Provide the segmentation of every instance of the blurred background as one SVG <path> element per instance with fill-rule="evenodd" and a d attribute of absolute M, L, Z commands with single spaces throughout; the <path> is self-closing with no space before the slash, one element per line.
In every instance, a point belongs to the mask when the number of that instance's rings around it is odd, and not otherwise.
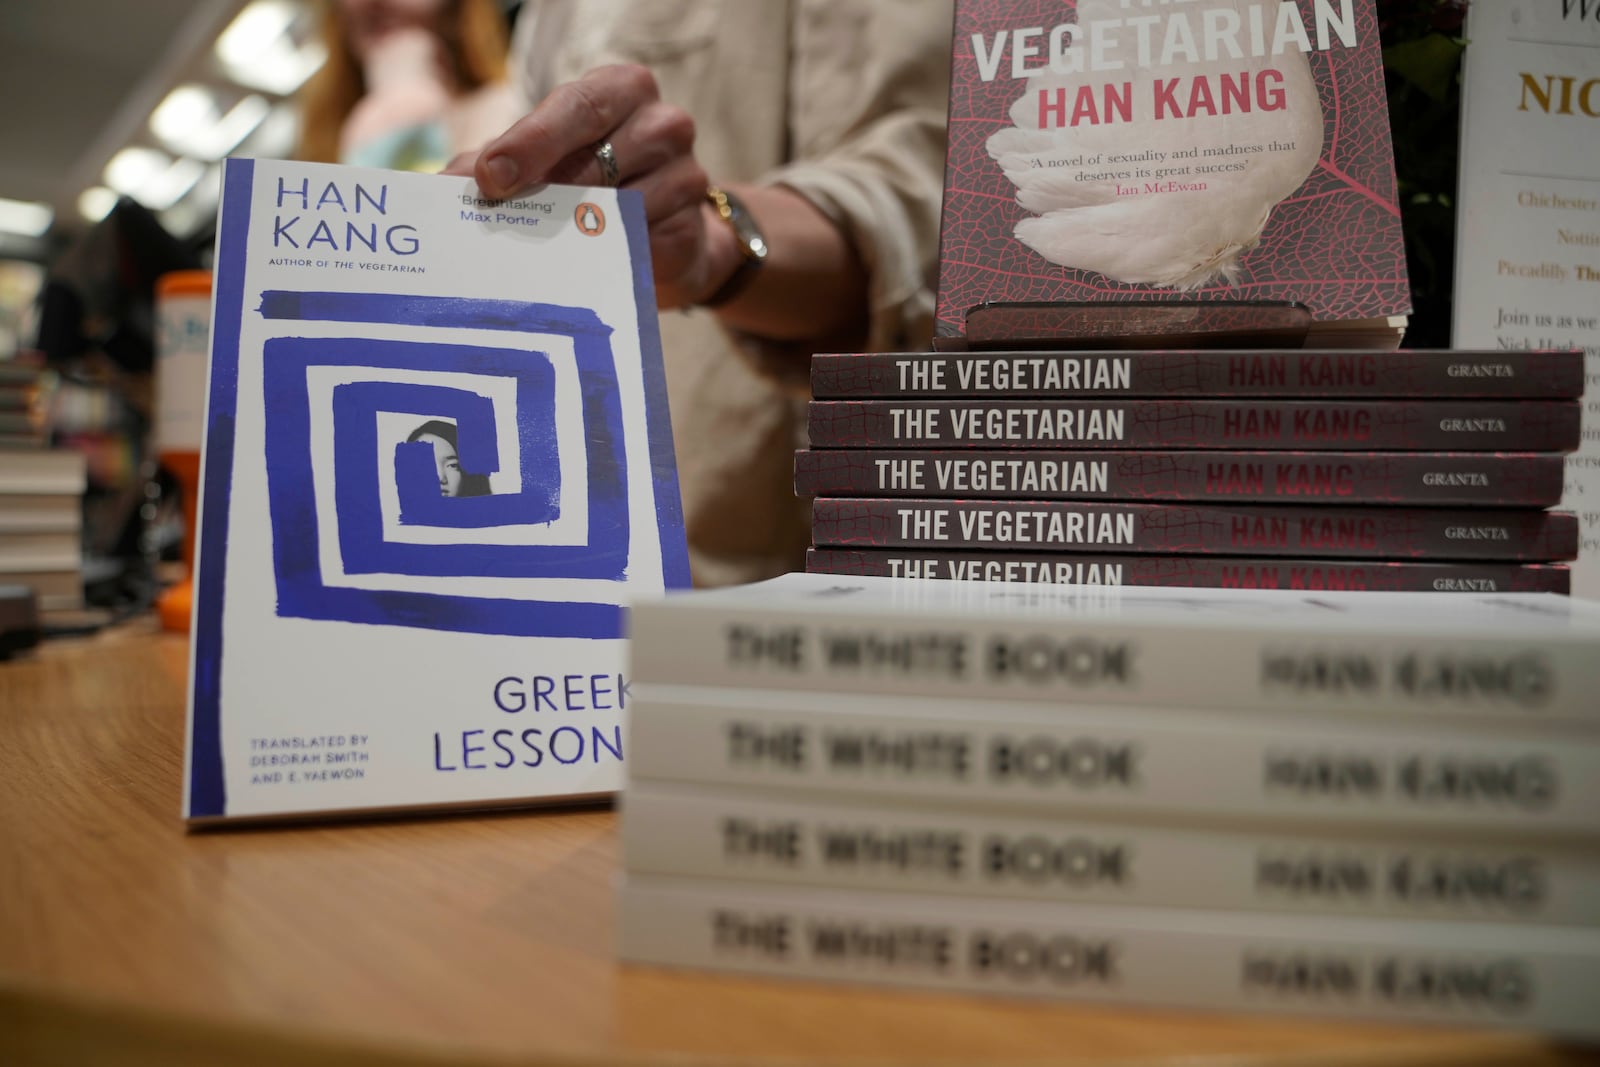
<path fill-rule="evenodd" d="M 0 586 L 29 586 L 65 629 L 76 625 L 72 611 L 98 609 L 83 625 L 148 606 L 180 570 L 185 522 L 183 486 L 197 478 L 199 430 L 208 327 L 205 271 L 210 267 L 222 160 L 229 155 L 285 159 L 299 150 L 301 89 L 328 61 L 318 0 L 0 0 L 0 234 Z M 1414 309 L 1405 343 L 1412 348 L 1448 345 L 1454 237 L 1461 30 L 1466 0 L 1377 0 Z M 162 367 L 180 367 L 193 395 L 184 411 L 167 410 L 179 391 L 159 388 Z M 427 0 L 341 0 L 366 7 L 429 8 Z M 521 5 L 515 0 L 489 0 L 511 27 Z M 160 298 L 158 279 L 188 279 Z"/>
<path fill-rule="evenodd" d="M 283 159 L 297 152 L 297 93 L 327 60 L 316 0 L 0 0 L 0 161 L 0 585 L 31 586 L 63 627 L 86 607 L 86 625 L 150 605 L 181 553 L 185 519 L 170 446 L 163 452 L 155 393 L 163 347 L 196 343 L 209 321 L 204 291 L 189 283 L 168 293 L 185 298 L 163 303 L 157 279 L 210 269 L 222 162 L 228 155 Z M 511 23 L 517 4 L 497 3 Z"/>

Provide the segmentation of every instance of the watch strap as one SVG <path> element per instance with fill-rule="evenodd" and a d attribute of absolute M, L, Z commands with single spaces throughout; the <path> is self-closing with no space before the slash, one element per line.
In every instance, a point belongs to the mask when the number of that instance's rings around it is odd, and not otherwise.
<path fill-rule="evenodd" d="M 730 302 L 744 290 L 759 271 L 766 253 L 765 243 L 741 201 L 732 194 L 712 185 L 707 188 L 707 197 L 717 215 L 732 228 L 739 245 L 741 260 L 735 270 L 711 295 L 700 302 L 704 307 L 716 307 Z"/>

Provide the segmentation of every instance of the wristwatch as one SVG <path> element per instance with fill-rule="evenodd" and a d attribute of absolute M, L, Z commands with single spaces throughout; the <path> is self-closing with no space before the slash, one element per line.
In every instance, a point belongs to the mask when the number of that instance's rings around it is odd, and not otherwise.
<path fill-rule="evenodd" d="M 731 193 L 712 185 L 707 187 L 707 196 L 718 216 L 731 226 L 738 241 L 742 259 L 734 272 L 718 289 L 702 302 L 702 306 L 715 307 L 731 301 L 746 287 L 763 264 L 768 252 L 768 247 L 756 223 L 741 201 Z"/>

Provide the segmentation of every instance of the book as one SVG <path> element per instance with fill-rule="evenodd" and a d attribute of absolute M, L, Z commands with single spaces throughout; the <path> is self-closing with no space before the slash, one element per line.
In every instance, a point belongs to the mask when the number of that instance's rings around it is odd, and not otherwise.
<path fill-rule="evenodd" d="M 193 822 L 608 798 L 622 783 L 626 604 L 630 598 L 689 584 L 642 203 L 637 191 L 550 186 L 508 202 L 485 200 L 469 178 L 237 158 L 226 162 L 217 242 L 207 430 L 203 448 L 184 814 Z"/>
<path fill-rule="evenodd" d="M 1345 3 L 1205 0 L 1132 12 L 1116 0 L 1016 4 L 999 0 L 958 0 L 935 332 L 960 337 L 968 310 L 992 302 L 1288 301 L 1306 306 L 1318 324 L 1381 320 L 1410 312 L 1375 8 L 1371 0 Z M 1383 325 L 1392 348 L 1399 330 Z"/>
<path fill-rule="evenodd" d="M 1390 835 L 1357 836 L 1313 831 L 1167 823 L 968 809 L 958 797 L 914 806 L 842 795 L 633 779 L 624 795 L 621 824 L 622 851 L 627 872 L 857 889 L 1160 907 L 1592 925 L 1600 911 L 1600 851 L 1545 842 L 1458 841 Z"/>
<path fill-rule="evenodd" d="M 39 571 L 77 571 L 82 567 L 83 551 L 81 532 L 74 527 L 39 531 L 0 531 L 0 574 L 8 584 L 16 581 L 10 576 Z"/>
<path fill-rule="evenodd" d="M 814 693 L 638 683 L 630 726 L 631 773 L 637 778 L 818 791 L 1054 815 L 1157 818 L 1172 822 L 1358 827 L 1371 831 L 1446 834 L 1600 841 L 1600 739 L 1572 732 L 1516 731 L 1507 725 L 1447 731 L 1397 715 L 1370 715 L 1364 720 L 1285 707 L 1226 715 L 1186 702 L 1142 705 L 963 699 L 905 695 Z"/>
<path fill-rule="evenodd" d="M 17 533 L 43 533 L 67 531 L 76 533 L 83 525 L 83 498 L 81 493 L 0 493 L 0 534 Z"/>
<path fill-rule="evenodd" d="M 1573 513 L 1509 508 L 1468 510 L 1418 507 L 1297 506 L 1055 501 L 932 500 L 911 498 L 817 498 L 813 502 L 812 536 L 815 547 L 970 548 L 1359 558 L 1547 562 L 1572 560 L 1578 553 L 1578 523 Z"/>
<path fill-rule="evenodd" d="M 1487 350 L 1405 350 L 1389 353 L 1343 350 L 1148 351 L 1136 353 L 1052 352 L 816 353 L 810 363 L 811 394 L 818 399 L 1040 396 L 1071 397 L 1351 397 L 1529 399 L 1573 399 L 1584 394 L 1583 354 L 1573 351 L 1515 351 Z"/>
<path fill-rule="evenodd" d="M 1056 448 L 1083 446 L 1100 449 L 1161 448 L 1261 448 L 1274 449 L 1571 452 L 1581 443 L 1581 407 L 1576 401 L 1365 401 L 1174 399 L 1085 400 L 1013 399 L 989 401 L 896 399 L 811 401 L 808 406 L 808 433 L 811 448 L 958 447 Z"/>
<path fill-rule="evenodd" d="M 46 612 L 55 612 L 77 610 L 83 607 L 84 577 L 79 567 L 79 560 L 73 559 L 71 566 L 54 569 L 15 569 L 8 564 L 0 549 L 0 585 L 18 585 L 30 588 L 38 599 L 39 608 Z"/>
<path fill-rule="evenodd" d="M 1600 605 L 1548 594 L 1361 593 L 1025 585 L 1020 583 L 936 582 L 794 573 L 761 583 L 639 600 L 632 608 L 631 672 L 635 684 L 704 686 L 928 697 L 1268 710 L 1288 716 L 1324 712 L 1355 713 L 1370 719 L 1413 716 L 1507 721 L 1525 729 L 1561 722 L 1595 724 L 1600 717 Z"/>
<path fill-rule="evenodd" d="M 1026 553 L 1002 551 L 967 552 L 815 548 L 807 549 L 806 570 L 811 573 L 884 576 L 909 579 L 1029 582 L 1064 585 L 1203 587 L 1231 589 L 1271 589 L 1301 592 L 1356 591 L 1481 593 L 1502 592 L 1570 594 L 1570 569 L 1566 565 L 1450 563 L 1375 560 L 1359 561 L 1176 555 L 1117 556 L 1094 553 Z"/>
<path fill-rule="evenodd" d="M 83 494 L 87 484 L 87 462 L 83 453 L 67 449 L 25 451 L 0 451 L 0 507 L 4 502 L 5 496 L 11 494 Z"/>
<path fill-rule="evenodd" d="M 1595 929 L 1335 916 L 1320 918 L 982 899 L 925 894 L 777 887 L 748 882 L 628 874 L 618 897 L 618 951 L 626 962 L 793 978 L 1080 1001 L 1529 1029 L 1590 1041 L 1600 1035 L 1592 997 L 1600 976 L 1600 932 Z"/>
<path fill-rule="evenodd" d="M 946 497 L 980 496 L 986 499 L 1240 501 L 1286 504 L 1365 504 L 1550 507 L 1561 501 L 1565 458 L 1558 453 L 1314 452 L 1210 450 L 1049 451 L 1041 450 L 910 450 L 874 449 L 803 449 L 795 455 L 795 491 L 799 496 Z"/>

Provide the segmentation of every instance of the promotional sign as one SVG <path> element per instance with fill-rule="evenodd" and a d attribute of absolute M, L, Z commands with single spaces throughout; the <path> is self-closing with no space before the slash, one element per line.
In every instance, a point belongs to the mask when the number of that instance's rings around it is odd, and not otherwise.
<path fill-rule="evenodd" d="M 1509 0 L 1470 6 L 1463 83 L 1458 236 L 1453 342 L 1458 347 L 1492 347 L 1507 351 L 1577 349 L 1585 352 L 1587 385 L 1581 448 L 1568 458 L 1564 507 L 1578 514 L 1582 527 L 1582 549 L 1572 571 L 1572 594 L 1600 598 L 1600 149 L 1600 3 L 1595 0 Z"/>

